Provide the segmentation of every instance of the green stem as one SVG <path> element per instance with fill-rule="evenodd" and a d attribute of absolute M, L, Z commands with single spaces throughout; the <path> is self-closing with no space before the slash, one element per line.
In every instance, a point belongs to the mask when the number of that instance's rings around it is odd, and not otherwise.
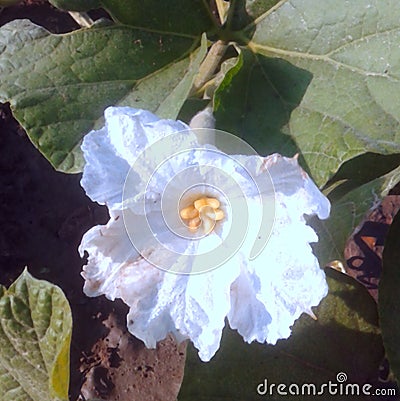
<path fill-rule="evenodd" d="M 79 12 L 69 11 L 70 16 L 82 27 L 85 28 L 90 28 L 93 24 L 94 22 L 88 14 L 84 12 Z"/>
<path fill-rule="evenodd" d="M 222 59 L 229 44 L 221 40 L 217 40 L 211 47 L 206 57 L 200 66 L 199 71 L 194 81 L 193 86 L 191 92 L 191 96 L 195 93 L 207 83 L 213 76 L 219 67 Z"/>

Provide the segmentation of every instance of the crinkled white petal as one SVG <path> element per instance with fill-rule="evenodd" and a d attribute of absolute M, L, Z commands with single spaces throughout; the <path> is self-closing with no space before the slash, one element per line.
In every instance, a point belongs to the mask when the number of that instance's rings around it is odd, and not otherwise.
<path fill-rule="evenodd" d="M 130 332 L 144 341 L 148 347 L 155 347 L 156 342 L 164 338 L 168 332 L 173 333 L 178 339 L 190 338 L 194 345 L 199 351 L 200 358 L 204 361 L 209 361 L 218 349 L 226 317 L 230 308 L 230 286 L 237 276 L 239 271 L 238 266 L 231 262 L 222 269 L 217 269 L 201 275 L 186 275 L 164 274 L 163 278 L 154 288 L 152 296 L 142 297 L 138 306 L 130 310 L 128 317 L 128 327 Z"/>
<path fill-rule="evenodd" d="M 168 159 L 171 154 L 182 149 L 189 149 L 197 145 L 196 136 L 188 131 L 189 127 L 180 121 L 168 120 L 161 120 L 150 112 L 126 107 L 108 107 L 104 113 L 106 124 L 101 130 L 91 132 L 84 137 L 82 148 L 86 164 L 83 173 L 82 184 L 88 196 L 93 200 L 101 204 L 105 204 L 111 209 L 122 209 L 123 186 L 129 172 L 134 186 L 138 192 L 147 187 L 147 182 L 152 173 L 159 163 Z M 158 142 L 161 143 L 156 150 L 146 154 L 146 148 Z M 172 173 L 175 167 L 172 163 L 166 163 Z M 160 187 L 165 187 L 166 181 L 159 182 Z M 136 167 L 136 171 L 130 171 L 130 167 Z M 182 132 L 181 136 L 170 134 Z"/>
<path fill-rule="evenodd" d="M 105 204 L 112 209 L 121 207 L 122 201 L 122 191 L 124 183 L 130 167 L 127 161 L 118 156 L 111 144 L 109 134 L 107 130 L 104 128 L 98 131 L 92 131 L 84 137 L 82 148 L 86 163 L 82 177 L 81 184 L 90 198 L 100 204 Z"/>
<path fill-rule="evenodd" d="M 164 339 L 170 332 L 180 339 L 190 338 L 198 349 L 202 360 L 209 361 L 218 349 L 225 320 L 230 308 L 230 287 L 239 274 L 239 264 L 233 259 L 220 268 L 201 275 L 182 275 L 163 272 L 140 256 L 130 241 L 120 215 L 116 215 L 106 226 L 96 226 L 85 234 L 79 249 L 82 256 L 85 250 L 89 255 L 88 264 L 84 267 L 83 274 L 85 281 L 84 291 L 89 296 L 105 295 L 111 299 L 120 298 L 131 308 L 127 318 L 129 331 L 144 342 L 148 348 L 154 348 L 159 340 Z M 159 258 L 169 257 L 162 249 L 153 249 L 152 252 L 159 253 Z M 208 246 L 207 241 L 199 241 L 199 247 Z M 131 214 L 132 219 L 140 220 L 144 217 Z M 171 263 L 179 264 L 179 260 L 170 260 Z M 205 252 L 204 248 L 198 251 Z"/>
<path fill-rule="evenodd" d="M 267 308 L 257 297 L 257 291 L 260 287 L 259 279 L 254 273 L 249 271 L 246 267 L 243 267 L 240 275 L 231 286 L 231 308 L 228 315 L 229 324 L 233 329 L 237 329 L 244 339 L 249 343 L 253 341 L 257 341 L 261 343 L 265 342 L 272 321 L 272 317 L 269 313 Z"/>
<path fill-rule="evenodd" d="M 189 127 L 182 122 L 172 120 L 160 119 L 149 111 L 125 107 L 110 107 L 105 110 L 106 128 L 109 133 L 111 142 L 117 154 L 131 165 L 135 162 L 137 158 L 146 148 L 161 139 L 173 133 L 183 131 L 187 131 Z M 171 152 L 171 149 L 166 150 Z"/>
<path fill-rule="evenodd" d="M 319 190 L 304 170 L 298 165 L 297 157 L 291 158 L 284 157 L 278 154 L 274 154 L 263 159 L 263 169 L 267 169 L 272 178 L 275 192 L 281 194 L 286 195 L 284 199 L 277 201 L 286 206 L 286 210 L 294 215 L 299 216 L 316 214 L 321 219 L 325 219 L 329 216 L 330 210 L 330 202 Z"/>
<path fill-rule="evenodd" d="M 305 215 L 315 215 L 325 219 L 329 214 L 330 204 L 299 165 L 296 158 L 286 158 L 276 154 L 266 157 L 237 155 L 228 157 L 213 147 L 198 149 L 196 136 L 187 131 L 177 137 L 168 135 L 188 129 L 184 123 L 168 120 L 161 120 L 150 112 L 123 107 L 106 109 L 106 127 L 85 136 L 82 147 L 86 162 L 82 184 L 90 198 L 108 206 L 111 218 L 107 225 L 94 227 L 85 234 L 79 249 L 81 253 L 88 252 L 88 262 L 83 271 L 86 294 L 90 296 L 105 295 L 110 299 L 121 298 L 130 308 L 127 320 L 128 330 L 150 347 L 155 347 L 157 342 L 172 333 L 179 339 L 190 338 L 199 351 L 200 359 L 209 361 L 218 349 L 226 316 L 231 327 L 238 330 L 245 340 L 272 343 L 289 336 L 294 322 L 303 312 L 309 313 L 328 292 L 325 277 L 309 244 L 317 241 L 317 234 L 306 224 Z M 197 241 L 171 234 L 170 227 L 178 227 L 177 198 L 183 189 L 200 182 L 223 189 L 222 193 L 196 185 L 196 194 L 187 196 L 188 206 L 199 196 L 216 196 L 220 201 L 225 220 L 209 235 Z M 247 200 L 248 226 L 244 241 L 232 252 L 232 243 L 226 240 L 231 229 L 244 212 L 243 197 Z M 216 248 L 230 256 L 217 268 L 202 274 L 186 274 L 202 270 L 205 259 L 195 256 Z M 122 202 L 123 184 L 130 168 L 133 173 L 130 203 Z M 161 194 L 168 183 L 172 194 L 161 202 Z M 128 229 L 140 229 L 133 243 Z M 163 218 L 174 213 L 177 217 L 166 225 Z M 185 273 L 177 274 L 161 270 L 157 266 L 170 266 L 171 271 Z M 151 230 L 141 230 L 147 222 Z M 157 176 L 151 175 L 157 166 Z M 145 149 L 151 145 L 151 153 Z M 162 147 L 154 149 L 159 142 Z"/>
<path fill-rule="evenodd" d="M 243 301 L 243 287 L 248 292 L 252 292 L 252 296 L 248 296 L 249 304 L 245 310 L 233 307 L 228 318 L 232 328 L 236 328 L 246 341 L 250 342 L 254 340 L 275 344 L 278 339 L 288 337 L 291 332 L 291 327 L 296 319 L 303 313 L 310 313 L 313 306 L 317 306 L 328 290 L 324 273 L 320 268 L 317 260 L 313 254 L 309 242 L 315 241 L 315 233 L 311 228 L 301 223 L 293 224 L 290 230 L 283 225 L 277 222 L 269 241 L 261 254 L 247 265 L 246 280 L 247 287 L 240 283 L 236 283 L 237 287 L 232 292 L 232 304 L 236 305 Z M 254 325 L 254 320 L 244 318 L 247 313 L 257 316 L 258 323 Z"/>
<path fill-rule="evenodd" d="M 253 170 L 259 181 L 266 174 L 265 165 L 273 181 L 275 192 L 275 220 L 272 232 L 265 247 L 258 257 L 248 262 L 246 268 L 232 288 L 232 308 L 228 317 L 231 327 L 237 329 L 247 342 L 255 340 L 274 344 L 279 338 L 287 338 L 291 332 L 290 328 L 294 322 L 303 312 L 311 314 L 311 307 L 317 306 L 328 290 L 324 274 L 309 244 L 318 241 L 317 234 L 306 224 L 305 215 L 317 214 L 322 217 L 328 217 L 330 209 L 330 203 L 320 192 L 308 176 L 299 166 L 296 159 L 285 158 L 279 155 L 273 155 L 263 159 L 261 164 L 254 158 L 246 163 L 248 168 Z M 246 306 L 240 305 L 245 293 L 249 302 Z M 253 206 L 254 216 L 257 216 L 257 208 Z M 254 234 L 248 237 L 255 239 Z M 267 199 L 262 204 L 267 205 Z"/>
<path fill-rule="evenodd" d="M 133 246 L 127 234 L 121 214 L 115 214 L 106 226 L 95 226 L 84 235 L 79 250 L 82 257 L 87 250 L 88 254 L 88 264 L 84 266 L 82 275 L 85 279 L 84 292 L 89 296 L 106 295 L 109 299 L 122 298 L 126 287 L 131 286 L 131 283 L 136 281 L 145 283 L 147 281 L 149 286 L 148 290 L 161 275 L 160 271 L 147 263 Z M 131 269 L 132 265 L 136 268 Z M 145 277 L 149 277 L 148 281 Z M 145 286 L 141 288 L 144 290 Z"/>

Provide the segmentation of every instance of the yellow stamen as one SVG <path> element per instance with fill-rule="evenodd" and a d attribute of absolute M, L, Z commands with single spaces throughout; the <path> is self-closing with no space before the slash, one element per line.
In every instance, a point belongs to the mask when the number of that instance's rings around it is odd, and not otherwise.
<path fill-rule="evenodd" d="M 220 209 L 214 209 L 211 211 L 206 213 L 207 216 L 212 219 L 216 221 L 222 220 L 224 217 L 224 212 Z"/>
<path fill-rule="evenodd" d="M 201 208 L 205 206 L 209 206 L 213 208 L 213 209 L 217 209 L 220 205 L 220 202 L 215 198 L 202 198 L 197 200 L 194 202 L 194 206 L 199 212 Z"/>
<path fill-rule="evenodd" d="M 198 216 L 199 216 L 199 211 L 192 205 L 189 206 L 185 208 L 180 211 L 180 215 L 182 219 L 192 219 Z"/>
<path fill-rule="evenodd" d="M 200 217 L 196 217 L 191 219 L 188 221 L 188 226 L 191 231 L 196 231 L 201 224 L 202 221 L 201 221 Z"/>
<path fill-rule="evenodd" d="M 215 198 L 210 198 L 204 197 L 196 200 L 193 204 L 188 206 L 184 208 L 180 211 L 180 217 L 184 220 L 188 220 L 186 224 L 190 231 L 196 231 L 202 224 L 202 228 L 205 234 L 209 234 L 213 230 L 216 223 L 224 218 L 224 213 L 220 208 L 219 210 L 220 202 Z"/>

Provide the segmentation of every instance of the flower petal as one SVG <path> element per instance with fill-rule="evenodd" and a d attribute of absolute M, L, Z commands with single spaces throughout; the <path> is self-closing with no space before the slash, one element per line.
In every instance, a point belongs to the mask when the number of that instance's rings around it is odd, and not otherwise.
<path fill-rule="evenodd" d="M 149 179 L 158 165 L 180 149 L 191 149 L 197 145 L 196 136 L 190 132 L 187 125 L 179 121 L 160 119 L 150 112 L 126 107 L 109 107 L 104 111 L 106 126 L 100 130 L 91 132 L 84 137 L 82 148 L 86 162 L 81 183 L 87 194 L 91 199 L 101 204 L 106 204 L 111 209 L 121 209 L 123 186 L 129 173 L 131 190 L 140 194 L 146 187 Z M 174 163 L 166 163 L 170 173 L 174 172 Z M 145 149 L 157 142 L 161 141 L 158 145 L 151 147 L 147 153 Z M 150 187 L 146 196 L 152 198 Z M 161 188 L 165 187 L 165 181 L 159 183 Z M 136 163 L 136 171 L 129 170 Z M 176 132 L 183 132 L 177 136 Z M 169 135 L 175 133 L 174 137 Z"/>
<path fill-rule="evenodd" d="M 188 131 L 189 127 L 183 122 L 159 118 L 155 115 L 148 111 L 136 109 L 128 107 L 110 107 L 105 110 L 106 128 L 109 133 L 111 143 L 120 157 L 124 159 L 132 166 L 137 158 L 146 148 L 171 134 L 183 131 Z M 166 149 L 165 156 L 170 156 L 172 149 Z"/>
<path fill-rule="evenodd" d="M 108 206 L 111 218 L 107 225 L 95 227 L 84 235 L 79 251 L 89 253 L 88 264 L 84 267 L 85 293 L 91 296 L 105 294 L 109 299 L 121 298 L 130 308 L 128 319 L 128 330 L 152 348 L 170 332 L 179 339 L 190 338 L 198 349 L 200 358 L 209 361 L 218 349 L 226 315 L 230 324 L 249 342 L 254 341 L 274 343 L 279 339 L 289 337 L 294 321 L 304 312 L 311 313 L 311 307 L 317 305 L 327 292 L 325 277 L 309 244 L 317 240 L 317 235 L 306 223 L 306 215 L 317 214 L 321 219 L 329 216 L 330 204 L 299 165 L 296 158 L 287 158 L 276 154 L 267 157 L 253 156 L 228 156 L 211 145 L 199 146 L 196 136 L 184 123 L 160 118 L 147 111 L 122 107 L 105 110 L 106 127 L 98 131 L 93 131 L 85 137 L 82 147 L 86 161 L 82 184 L 91 198 Z M 180 215 L 181 210 L 203 196 L 217 198 L 224 217 L 211 233 L 202 238 L 189 235 Z"/>
<path fill-rule="evenodd" d="M 230 293 L 231 286 L 238 276 L 240 271 L 240 266 L 237 258 L 231 258 L 225 264 L 214 270 L 198 275 L 191 275 L 188 280 L 186 291 L 186 303 L 185 318 L 181 323 L 179 319 L 176 320 L 181 332 L 190 337 L 194 345 L 199 351 L 199 357 L 204 361 L 208 361 L 212 358 L 219 347 L 222 331 L 225 325 L 225 318 L 228 314 L 231 306 Z"/>
<path fill-rule="evenodd" d="M 119 208 L 122 203 L 122 191 L 125 180 L 129 170 L 129 164 L 123 159 L 116 155 L 115 150 L 111 144 L 109 134 L 107 130 L 104 128 L 98 131 L 92 131 L 84 137 L 82 148 L 86 163 L 83 173 L 81 184 L 87 194 L 92 200 L 102 204 L 106 204 L 109 208 L 114 209 Z"/>
<path fill-rule="evenodd" d="M 83 238 L 79 250 L 82 256 L 86 250 L 89 254 L 88 263 L 84 268 L 82 274 L 85 279 L 84 292 L 89 296 L 105 295 L 110 299 L 120 298 L 131 308 L 127 318 L 129 331 L 144 342 L 148 348 L 154 348 L 157 342 L 171 333 L 179 340 L 190 338 L 198 349 L 200 357 L 204 360 L 210 360 L 218 348 L 225 319 L 230 307 L 230 286 L 239 273 L 239 265 L 233 261 L 229 261 L 220 268 L 202 275 L 186 275 L 165 272 L 154 266 L 141 256 L 131 243 L 121 214 L 113 213 L 113 217 L 106 226 L 97 226 L 88 231 Z M 162 248 L 158 249 L 141 250 L 143 255 L 152 251 L 151 258 L 163 264 L 170 264 L 175 272 L 181 268 L 172 266 L 181 264 L 180 258 L 176 259 Z M 144 217 L 128 212 L 124 214 L 125 224 L 130 217 L 128 224 L 143 224 Z M 198 241 L 200 253 L 208 251 L 210 237 Z M 194 268 L 199 259 L 194 255 L 191 259 Z M 140 245 L 144 247 L 147 242 L 144 237 Z M 188 258 L 184 254 L 181 258 L 187 263 Z"/>
<path fill-rule="evenodd" d="M 146 216 L 134 214 L 128 211 L 123 215 L 121 211 L 111 212 L 111 218 L 107 225 L 94 227 L 85 234 L 79 248 L 79 252 L 83 256 L 85 251 L 89 253 L 88 262 L 84 267 L 82 275 L 85 279 L 84 291 L 89 296 L 105 295 L 110 299 L 120 298 L 129 305 L 134 305 L 143 295 L 152 291 L 162 279 L 164 272 L 147 261 L 151 258 L 156 264 L 173 263 L 171 255 L 162 248 L 158 249 L 147 244 L 156 244 L 153 237 L 148 238 L 146 232 L 133 244 L 126 227 L 136 225 L 140 227 L 146 223 Z"/>
<path fill-rule="evenodd" d="M 323 195 L 304 170 L 299 166 L 297 157 L 290 158 L 284 157 L 278 154 L 273 154 L 263 159 L 263 164 L 261 171 L 267 169 L 272 179 L 275 192 L 285 195 L 283 203 L 287 205 L 286 209 L 295 215 L 301 216 L 304 214 L 315 214 L 321 219 L 325 219 L 329 216 L 330 210 L 330 201 Z"/>
<path fill-rule="evenodd" d="M 133 298 L 124 300 L 131 307 L 128 317 L 128 328 L 131 333 L 143 340 L 148 347 L 155 347 L 156 342 L 164 338 L 169 332 L 179 339 L 190 338 L 194 345 L 199 351 L 200 358 L 204 361 L 210 360 L 218 349 L 226 316 L 230 308 L 230 285 L 236 278 L 239 272 L 239 267 L 235 259 L 218 269 L 199 275 L 178 275 L 166 272 L 158 283 L 154 286 L 153 291 L 140 294 L 140 302 L 137 297 L 133 305 Z"/>
<path fill-rule="evenodd" d="M 315 241 L 316 235 L 310 227 L 300 222 L 287 226 L 284 221 L 277 218 L 276 225 L 267 245 L 259 257 L 252 262 L 250 269 L 254 269 L 255 274 L 259 280 L 259 285 L 254 289 L 258 300 L 262 302 L 272 319 L 267 331 L 264 331 L 265 341 L 274 344 L 279 338 L 287 338 L 291 332 L 290 328 L 298 317 L 304 312 L 311 313 L 311 307 L 318 305 L 322 298 L 326 296 L 328 289 L 323 271 L 319 266 L 317 258 L 313 254 L 309 243 Z"/>
<path fill-rule="evenodd" d="M 311 313 L 311 307 L 316 306 L 327 293 L 327 286 L 324 273 L 320 268 L 317 260 L 309 244 L 318 240 L 316 233 L 306 224 L 305 215 L 317 214 L 321 217 L 328 217 L 330 204 L 307 175 L 299 166 L 296 158 L 289 159 L 276 154 L 259 160 L 255 156 L 243 161 L 246 166 L 254 175 L 261 191 L 263 187 L 263 176 L 269 173 L 275 188 L 275 220 L 271 234 L 260 254 L 247 264 L 247 268 L 233 285 L 232 298 L 232 309 L 228 317 L 231 327 L 236 328 L 248 343 L 254 340 L 275 344 L 279 338 L 287 338 L 290 334 L 293 323 L 303 312 Z M 260 211 L 258 207 L 252 207 L 250 220 L 254 229 Z M 263 196 L 264 209 L 270 199 L 268 191 Z M 257 242 L 254 230 L 249 230 L 249 238 Z M 242 249 L 247 253 L 249 249 L 247 240 Z M 243 298 L 249 301 L 243 306 Z M 255 200 L 248 199 L 250 204 Z"/>
<path fill-rule="evenodd" d="M 246 266 L 235 282 L 231 285 L 231 308 L 228 317 L 229 323 L 232 329 L 237 329 L 247 343 L 255 341 L 262 343 L 267 339 L 265 333 L 268 333 L 268 328 L 271 323 L 272 319 L 265 306 L 261 301 L 257 299 L 255 288 L 259 288 L 258 277 L 253 273 L 248 272 Z"/>

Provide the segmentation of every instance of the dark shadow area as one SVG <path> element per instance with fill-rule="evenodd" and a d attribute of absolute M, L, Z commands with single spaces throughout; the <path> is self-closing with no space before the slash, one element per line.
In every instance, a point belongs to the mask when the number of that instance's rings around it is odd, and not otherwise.
<path fill-rule="evenodd" d="M 277 152 L 287 156 L 293 156 L 299 151 L 291 136 L 285 134 L 285 128 L 289 121 L 291 113 L 300 103 L 312 78 L 312 73 L 296 67 L 284 60 L 256 55 L 243 49 L 243 65 L 229 71 L 226 77 L 225 82 L 217 91 L 215 105 L 216 128 L 223 130 L 241 137 L 255 149 L 260 155 L 266 155 Z"/>
<path fill-rule="evenodd" d="M 329 181 L 328 185 L 334 182 L 345 179 L 356 180 L 363 182 L 367 182 L 386 174 L 400 165 L 400 153 L 396 154 L 386 155 L 368 152 L 347 161 L 343 164 L 333 178 Z"/>
<path fill-rule="evenodd" d="M 323 391 L 322 384 L 330 382 L 337 383 L 336 376 L 340 371 L 347 374 L 347 383 L 358 384 L 360 389 L 363 384 L 370 383 L 373 388 L 392 388 L 396 385 L 380 384 L 377 374 L 370 372 L 365 375 L 365 366 L 371 362 L 367 345 L 371 345 L 371 352 L 379 358 L 383 351 L 379 336 L 371 333 L 361 333 L 333 323 L 322 326 L 312 322 L 298 331 L 287 340 L 280 340 L 275 346 L 255 343 L 246 344 L 237 333 L 229 329 L 224 330 L 221 347 L 215 357 L 206 364 L 199 361 L 196 350 L 190 345 L 188 349 L 187 371 L 179 397 L 179 401 L 200 400 L 224 401 L 228 399 L 252 401 L 261 400 L 280 400 L 285 399 L 309 401 L 319 398 L 329 401 L 358 400 L 393 400 L 397 398 L 377 397 L 358 395 L 333 395 L 325 388 L 323 395 L 292 395 L 288 394 L 284 396 L 277 393 L 277 385 L 283 383 L 288 391 L 288 385 L 296 385 L 299 389 L 304 383 L 315 385 L 316 392 Z M 268 394 L 257 394 L 257 387 L 267 379 Z"/>
<path fill-rule="evenodd" d="M 80 28 L 80 27 L 71 16 L 49 4 L 46 0 L 35 0 L 37 1 L 27 0 L 16 5 L 4 8 L 0 10 L 0 26 L 16 19 L 29 19 L 34 23 L 44 27 L 51 32 L 56 34 L 69 32 Z M 107 13 L 103 10 L 93 10 L 88 13 L 95 20 L 101 18 L 109 18 Z"/>
<path fill-rule="evenodd" d="M 331 191 L 329 196 L 331 200 L 339 199 L 352 190 L 360 186 L 388 173 L 400 165 L 400 154 L 385 155 L 368 152 L 347 161 L 340 167 L 338 171 L 328 182 L 324 188 L 328 188 L 333 184 L 337 182 L 344 181 Z"/>
<path fill-rule="evenodd" d="M 224 24 L 221 28 L 220 35 L 222 39 L 226 39 L 226 41 L 236 41 L 238 44 L 243 45 L 247 44 L 251 39 L 255 31 L 256 27 L 253 23 L 255 19 L 248 12 L 246 8 L 246 0 L 230 0 L 230 7 L 226 22 Z M 244 31 L 246 27 L 248 27 L 245 33 Z"/>
<path fill-rule="evenodd" d="M 84 261 L 80 258 L 77 249 L 83 234 L 94 225 L 106 223 L 108 219 L 107 209 L 94 204 L 86 196 L 79 183 L 81 175 L 68 175 L 56 172 L 38 151 L 33 146 L 24 132 L 12 117 L 8 106 L 2 105 L 0 111 L 0 226 L 0 283 L 8 287 L 20 274 L 26 265 L 35 278 L 44 279 L 60 286 L 66 295 L 72 309 L 73 321 L 73 334 L 71 348 L 71 399 L 76 400 L 81 380 L 79 369 L 81 352 L 89 352 L 93 343 L 105 331 L 101 321 L 117 306 L 102 297 L 93 299 L 87 297 L 82 293 L 83 280 L 80 274 Z"/>

